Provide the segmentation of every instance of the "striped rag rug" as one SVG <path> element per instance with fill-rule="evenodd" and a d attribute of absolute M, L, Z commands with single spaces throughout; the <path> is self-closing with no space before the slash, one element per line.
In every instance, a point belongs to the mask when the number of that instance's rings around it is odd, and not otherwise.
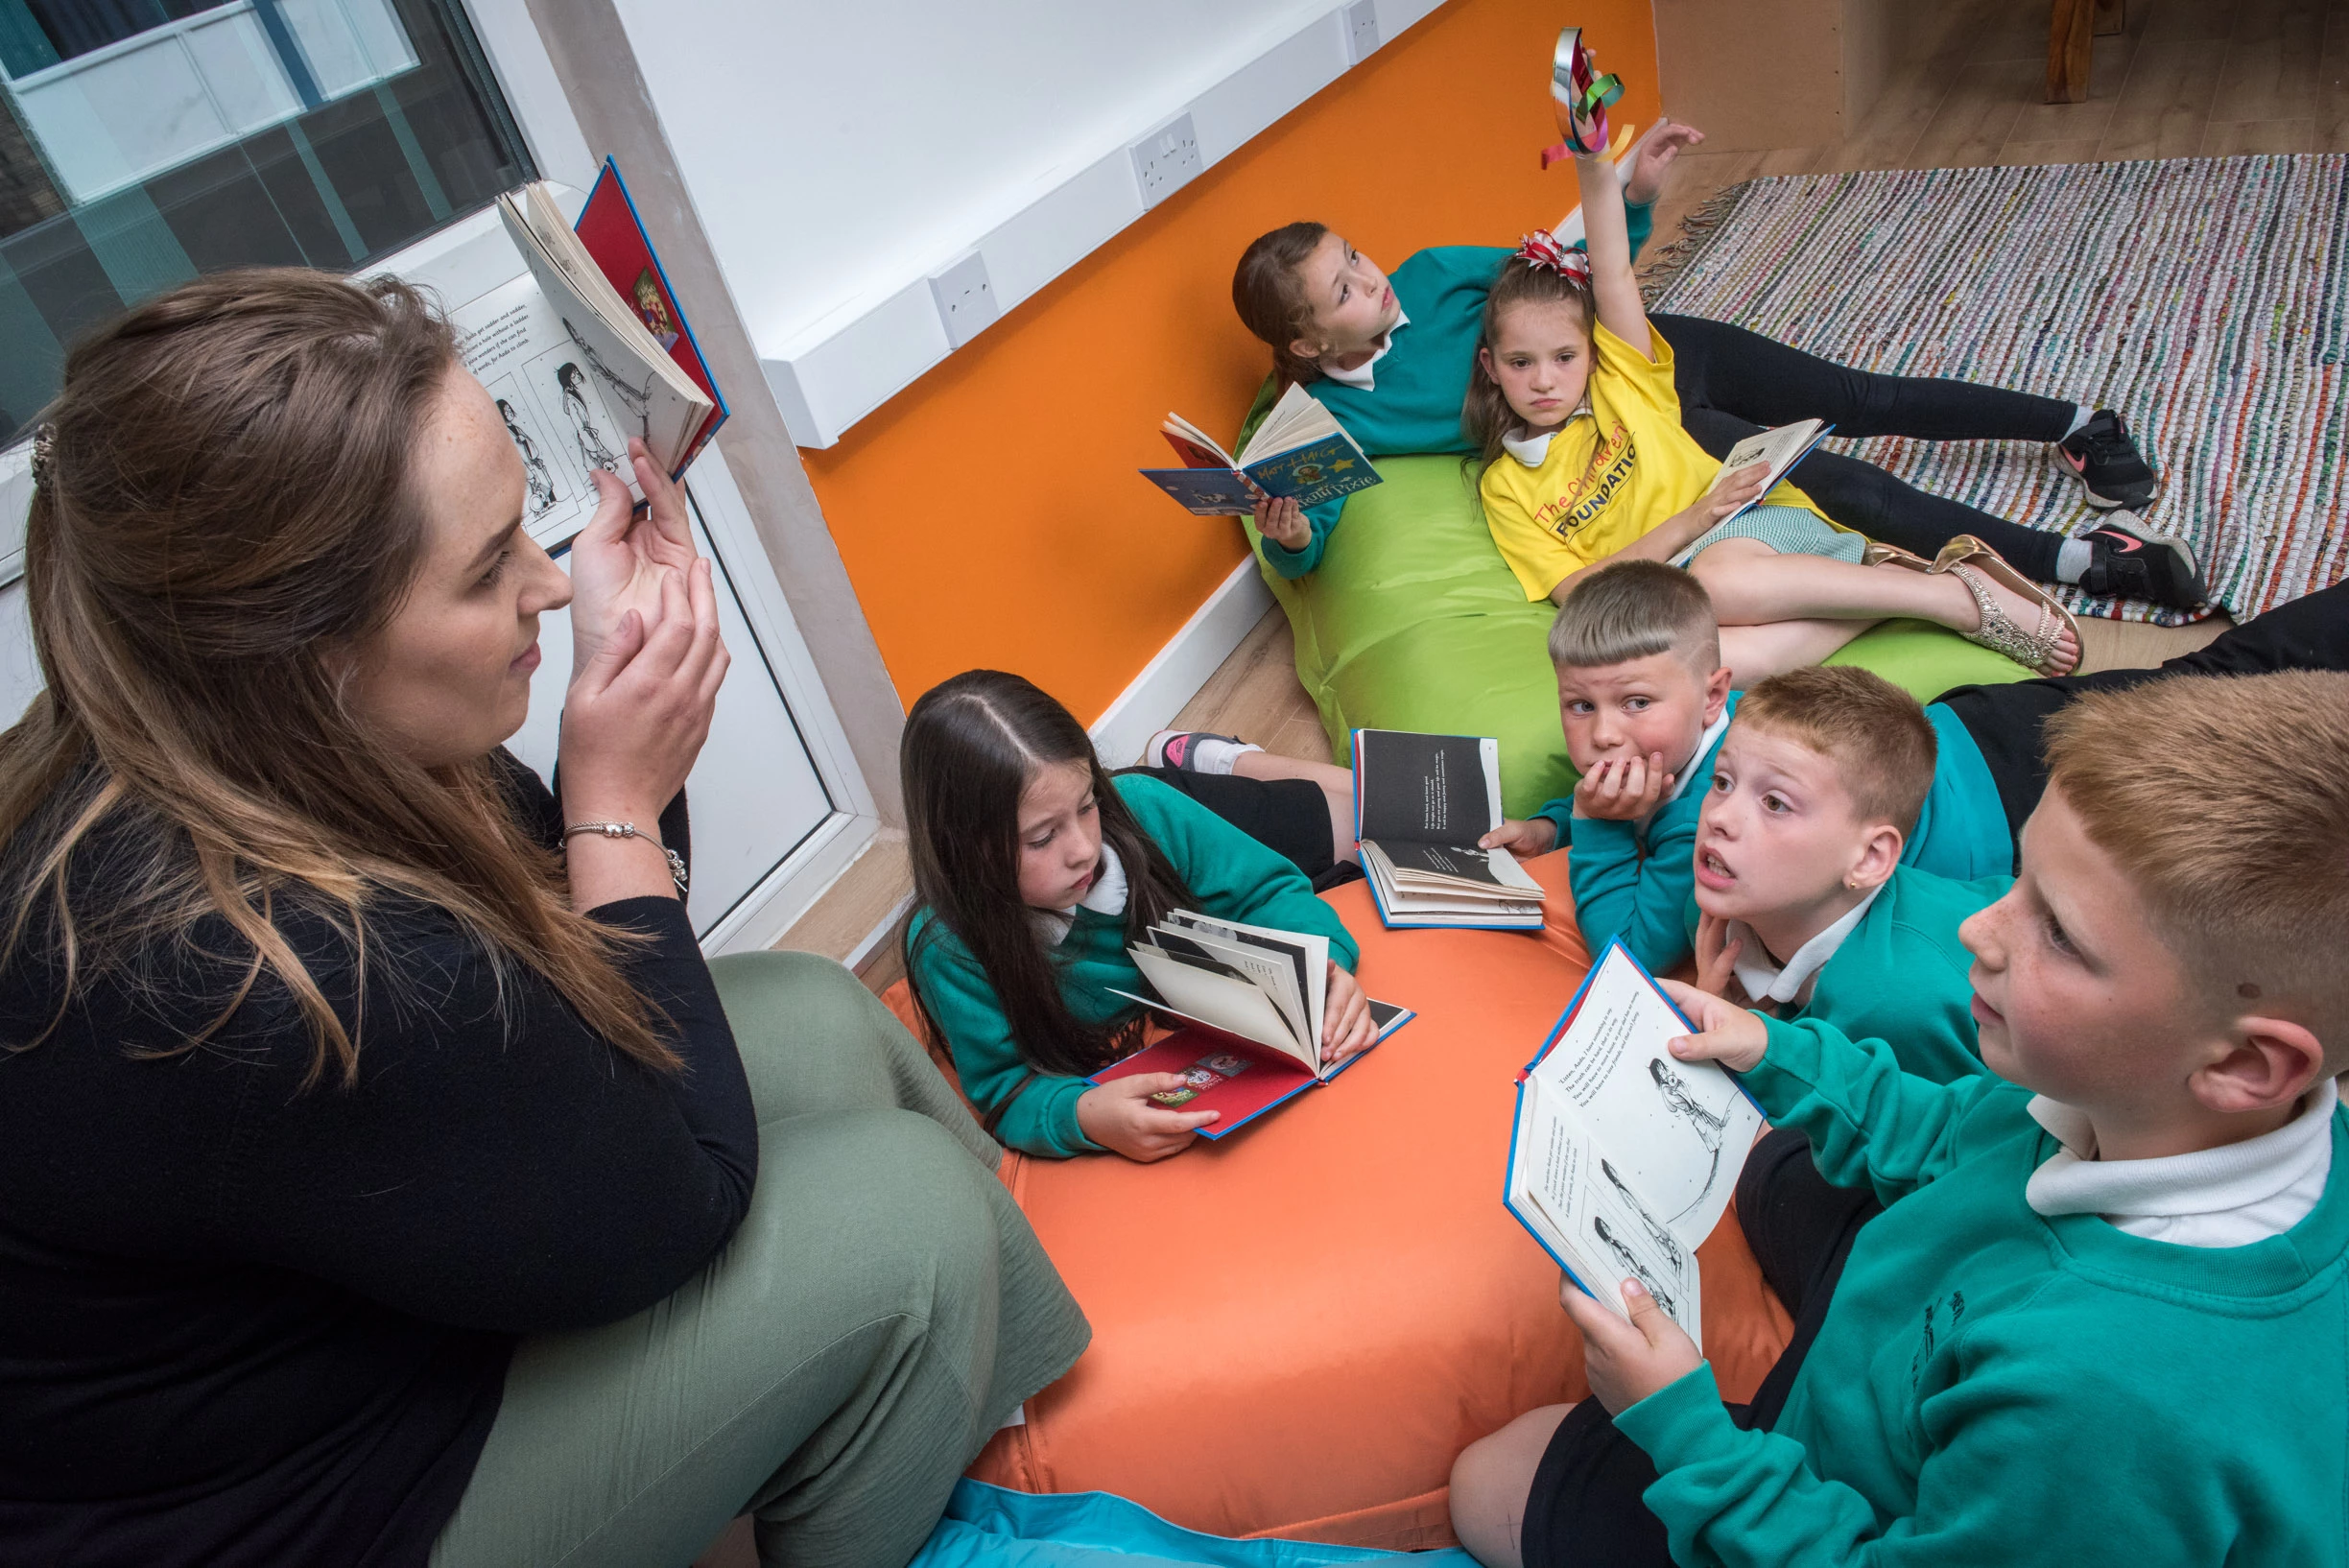
<path fill-rule="evenodd" d="M 1733 321 L 1824 357 L 1882 373 L 1965 378 L 2122 410 L 2164 483 L 2145 521 L 2193 542 L 2217 603 L 2241 618 L 2330 584 L 2349 571 L 2349 529 L 2344 529 L 2343 353 L 2349 339 L 2349 155 L 2323 154 L 1831 174 L 1752 179 L 1717 197 L 1646 275 L 1654 309 Z M 1877 439 L 1837 444 L 1929 491 L 2033 526 L 2073 534 L 2095 526 L 2076 487 L 2036 443 Z M 2063 590 L 2077 613 L 2178 625 L 2198 615 Z"/>

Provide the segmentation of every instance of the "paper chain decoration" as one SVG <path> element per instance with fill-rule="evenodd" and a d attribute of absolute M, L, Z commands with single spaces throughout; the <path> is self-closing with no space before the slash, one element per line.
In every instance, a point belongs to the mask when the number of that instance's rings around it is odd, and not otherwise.
<path fill-rule="evenodd" d="M 1523 239 L 1516 255 L 1535 267 L 1545 267 L 1563 276 L 1578 278 L 1587 284 L 1592 276 L 1587 255 L 1582 249 L 1562 245 L 1548 229 L 1538 229 Z"/>
<path fill-rule="evenodd" d="M 1609 151 L 1609 128 L 1605 109 L 1621 98 L 1624 86 L 1616 74 L 1596 74 L 1588 52 L 1582 45 L 1579 28 L 1561 29 L 1554 54 L 1551 93 L 1555 103 L 1567 111 L 1560 124 L 1567 139 L 1542 151 L 1542 166 L 1545 170 L 1570 155 L 1593 155 Z M 1596 136 L 1587 146 L 1573 129 L 1578 120 L 1589 120 Z"/>

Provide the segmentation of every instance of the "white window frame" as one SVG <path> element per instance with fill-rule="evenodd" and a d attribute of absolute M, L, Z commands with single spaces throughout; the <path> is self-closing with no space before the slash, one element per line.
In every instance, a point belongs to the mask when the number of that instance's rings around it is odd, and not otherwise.
<path fill-rule="evenodd" d="M 703 450 L 687 477 L 686 486 L 835 809 L 832 813 L 742 899 L 700 941 L 708 954 L 764 950 L 801 916 L 879 834 L 880 815 L 805 641 L 799 632 L 755 524 L 718 445 Z M 540 36 L 521 0 L 449 0 L 464 9 L 542 178 L 578 187 L 581 200 L 599 167 L 579 129 Z M 444 305 L 458 305 L 526 271 L 491 207 L 460 220 L 370 265 L 364 273 L 394 273 L 437 292 Z M 22 577 L 25 513 L 31 498 L 29 438 L 0 453 L 0 589 Z M 764 678 L 748 660 L 738 656 L 733 678 Z"/>

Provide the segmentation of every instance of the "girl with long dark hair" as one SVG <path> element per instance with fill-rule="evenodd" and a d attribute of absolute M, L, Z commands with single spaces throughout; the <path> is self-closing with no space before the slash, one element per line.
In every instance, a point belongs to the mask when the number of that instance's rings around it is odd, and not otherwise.
<path fill-rule="evenodd" d="M 920 1004 L 949 1043 L 963 1088 L 1003 1143 L 1029 1152 L 1058 1157 L 1105 1148 L 1145 1162 L 1181 1152 L 1215 1113 L 1180 1113 L 1149 1098 L 1180 1086 L 1175 1074 L 1138 1074 L 1094 1088 L 1084 1077 L 1140 1044 L 1141 1010 L 1113 991 L 1146 992 L 1126 944 L 1173 909 L 1329 938 L 1333 954 L 1321 1048 L 1334 1060 L 1366 1048 L 1373 1033 L 1367 1005 L 1350 973 L 1359 950 L 1335 912 L 1317 897 L 1297 867 L 1184 795 L 1146 773 L 1107 774 L 1081 725 L 1056 701 L 1018 676 L 982 670 L 960 675 L 922 695 L 910 713 L 901 747 L 901 772 L 918 911 L 906 935 L 907 967 Z"/>

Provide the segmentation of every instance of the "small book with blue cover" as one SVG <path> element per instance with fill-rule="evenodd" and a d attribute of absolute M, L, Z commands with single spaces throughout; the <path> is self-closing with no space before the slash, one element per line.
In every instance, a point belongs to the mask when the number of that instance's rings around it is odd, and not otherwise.
<path fill-rule="evenodd" d="M 1292 385 L 1235 459 L 1191 422 L 1170 413 L 1161 432 L 1186 466 L 1139 471 L 1187 510 L 1198 515 L 1248 515 L 1260 499 L 1294 498 L 1301 507 L 1317 505 L 1381 483 L 1366 456 L 1328 410 L 1300 386 Z"/>

